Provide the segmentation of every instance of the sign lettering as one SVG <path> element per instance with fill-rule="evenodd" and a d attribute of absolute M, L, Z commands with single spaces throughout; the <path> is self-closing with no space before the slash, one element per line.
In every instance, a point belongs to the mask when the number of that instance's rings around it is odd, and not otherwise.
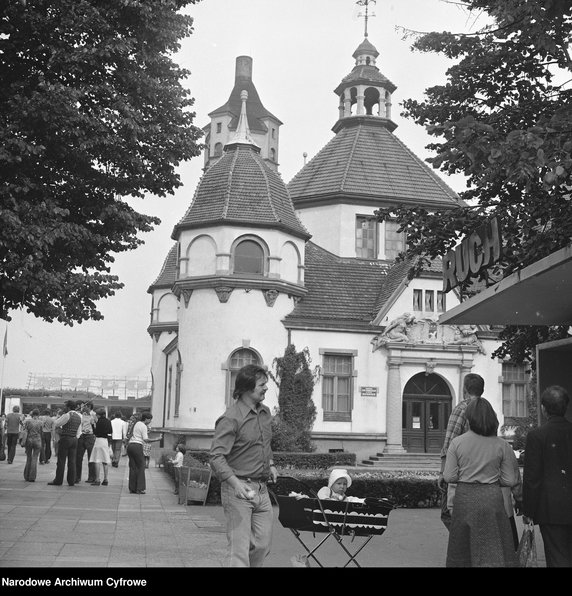
<path fill-rule="evenodd" d="M 446 293 L 471 277 L 475 277 L 484 269 L 490 266 L 499 260 L 502 254 L 502 242 L 499 223 L 497 218 L 493 218 L 470 235 L 464 238 L 459 246 L 447 253 L 443 260 L 443 291 Z"/>

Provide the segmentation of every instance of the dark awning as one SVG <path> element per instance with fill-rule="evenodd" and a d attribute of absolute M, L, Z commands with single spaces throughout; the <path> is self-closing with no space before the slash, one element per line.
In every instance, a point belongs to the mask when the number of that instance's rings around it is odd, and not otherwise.
<path fill-rule="evenodd" d="M 439 323 L 446 324 L 530 325 L 572 325 L 572 244 L 514 273 L 448 311 L 439 318 Z"/>

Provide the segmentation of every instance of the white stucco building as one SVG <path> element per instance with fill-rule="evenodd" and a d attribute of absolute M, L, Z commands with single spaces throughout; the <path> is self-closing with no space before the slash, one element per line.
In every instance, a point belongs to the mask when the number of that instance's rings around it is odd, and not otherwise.
<path fill-rule="evenodd" d="M 278 174 L 279 120 L 264 108 L 252 81 L 252 59 L 245 56 L 237 57 L 235 83 L 228 101 L 210 114 L 211 121 L 206 127 L 205 169 L 187 211 L 173 230 L 171 247 L 159 275 L 149 288 L 152 299 L 151 325 L 154 424 L 173 434 L 187 434 L 187 443 L 194 448 L 209 447 L 216 419 L 230 402 L 235 372 L 246 363 L 256 362 L 271 368 L 274 358 L 282 356 L 288 343 L 309 351 L 313 362 L 322 370 L 313 394 L 318 413 L 312 436 L 319 450 L 340 449 L 357 453 L 359 461 L 377 453 L 435 453 L 440 450 L 449 413 L 462 397 L 463 375 L 475 371 L 485 377 L 485 396 L 491 401 L 502 423 L 523 398 L 508 381 L 505 365 L 490 356 L 498 345 L 497 334 L 485 326 L 465 327 L 438 325 L 439 316 L 460 303 L 454 292 L 444 293 L 440 262 L 414 279 L 408 279 L 408 264 L 394 261 L 405 243 L 394 222 L 378 223 L 373 214 L 378 208 L 398 203 L 440 209 L 458 204 L 458 195 L 393 134 L 397 126 L 391 115 L 392 95 L 396 88 L 377 68 L 378 52 L 366 37 L 353 54 L 356 64 L 335 90 L 339 110 L 331 141 L 286 185 Z M 387 333 L 401 316 L 410 314 L 400 336 Z M 277 405 L 277 390 L 270 381 L 266 402 L 272 408 Z"/>

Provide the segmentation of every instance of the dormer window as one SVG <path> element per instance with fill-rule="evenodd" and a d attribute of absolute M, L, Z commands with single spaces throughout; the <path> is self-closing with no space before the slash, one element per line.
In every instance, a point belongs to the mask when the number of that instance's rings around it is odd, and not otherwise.
<path fill-rule="evenodd" d="M 264 250 L 260 244 L 253 240 L 248 239 L 240 242 L 236 245 L 234 252 L 234 273 L 257 275 L 264 275 Z"/>

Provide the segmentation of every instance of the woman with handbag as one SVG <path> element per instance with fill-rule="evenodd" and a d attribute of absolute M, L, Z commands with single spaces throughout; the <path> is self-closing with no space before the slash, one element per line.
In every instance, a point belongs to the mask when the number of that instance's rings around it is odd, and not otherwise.
<path fill-rule="evenodd" d="M 25 448 L 26 456 L 26 462 L 24 470 L 24 479 L 29 482 L 34 482 L 36 478 L 38 461 L 42 444 L 43 421 L 39 419 L 40 413 L 38 409 L 34 409 L 31 413 L 31 417 L 24 422 L 23 429 L 23 435 L 21 439 L 21 445 Z"/>
<path fill-rule="evenodd" d="M 501 437 L 497 437 L 498 419 L 490 403 L 481 396 L 471 400 L 466 409 L 466 417 L 469 424 L 469 431 L 453 439 L 448 449 L 443 473 L 444 479 L 449 485 L 456 484 L 454 494 L 448 495 L 452 512 L 446 563 L 446 567 L 519 567 L 514 545 L 512 531 L 505 507 L 501 487 L 514 487 L 520 483 L 520 475 L 516 458 L 510 445 Z"/>

